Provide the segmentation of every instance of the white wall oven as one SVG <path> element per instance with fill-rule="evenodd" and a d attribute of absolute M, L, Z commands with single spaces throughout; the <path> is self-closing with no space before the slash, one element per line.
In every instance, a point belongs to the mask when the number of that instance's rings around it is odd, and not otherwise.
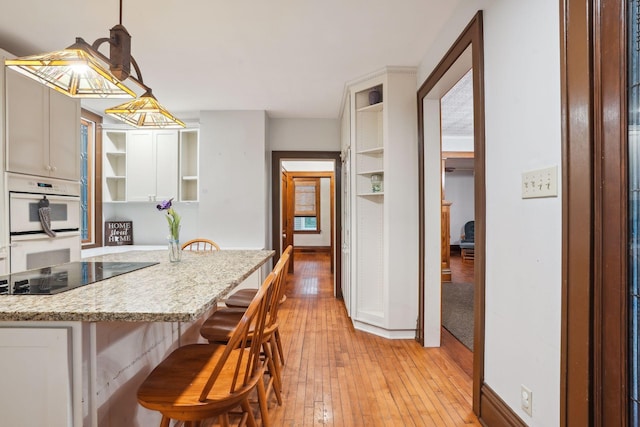
<path fill-rule="evenodd" d="M 7 186 L 9 190 L 10 269 L 12 273 L 80 260 L 81 239 L 80 232 L 80 184 L 77 182 L 23 175 L 7 174 Z"/>

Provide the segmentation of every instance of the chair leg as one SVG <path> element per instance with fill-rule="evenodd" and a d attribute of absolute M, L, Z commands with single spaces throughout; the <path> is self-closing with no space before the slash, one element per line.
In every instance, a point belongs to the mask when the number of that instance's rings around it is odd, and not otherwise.
<path fill-rule="evenodd" d="M 278 390 L 277 396 L 279 399 L 279 405 L 282 406 L 282 400 L 281 396 L 282 392 L 282 368 L 280 359 L 278 355 L 275 334 L 272 334 L 268 344 L 270 347 L 271 356 L 273 360 L 273 366 L 275 373 L 275 385 Z"/>
<path fill-rule="evenodd" d="M 280 383 L 279 372 L 275 365 L 276 363 L 274 359 L 270 341 L 263 344 L 263 352 L 264 352 L 270 377 L 269 383 L 276 394 L 276 398 L 279 406 L 282 406 L 281 389 Z"/>
<path fill-rule="evenodd" d="M 227 413 L 225 413 L 220 415 L 219 416 L 219 423 L 221 427 L 230 427 L 229 418 Z"/>
<path fill-rule="evenodd" d="M 270 424 L 268 414 L 267 399 L 263 381 L 258 381 L 257 386 L 258 395 L 258 399 L 261 415 L 262 427 L 270 427 Z"/>
<path fill-rule="evenodd" d="M 247 417 L 246 422 L 249 427 L 257 427 L 257 425 L 252 411 L 253 411 L 248 400 L 249 399 L 245 399 L 241 402 L 241 406 L 245 413 Z"/>
<path fill-rule="evenodd" d="M 277 344 L 278 352 L 280 360 L 281 365 L 283 366 L 285 365 L 284 354 L 280 336 L 279 329 L 276 329 L 274 333 L 276 342 Z"/>

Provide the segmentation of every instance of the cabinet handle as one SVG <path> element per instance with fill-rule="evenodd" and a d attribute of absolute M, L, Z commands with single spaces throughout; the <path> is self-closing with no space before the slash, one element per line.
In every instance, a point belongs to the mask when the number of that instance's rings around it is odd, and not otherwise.
<path fill-rule="evenodd" d="M 45 169 L 48 171 L 52 170 L 51 169 L 51 166 L 49 165 L 45 165 Z"/>
<path fill-rule="evenodd" d="M 57 167 L 53 166 L 50 168 L 52 169 L 50 170 L 55 172 L 57 169 Z"/>

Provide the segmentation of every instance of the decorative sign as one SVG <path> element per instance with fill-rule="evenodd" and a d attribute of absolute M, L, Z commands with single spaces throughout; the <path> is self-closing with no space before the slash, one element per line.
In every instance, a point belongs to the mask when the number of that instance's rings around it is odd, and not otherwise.
<path fill-rule="evenodd" d="M 132 221 L 105 221 L 105 246 L 133 245 L 133 230 Z"/>

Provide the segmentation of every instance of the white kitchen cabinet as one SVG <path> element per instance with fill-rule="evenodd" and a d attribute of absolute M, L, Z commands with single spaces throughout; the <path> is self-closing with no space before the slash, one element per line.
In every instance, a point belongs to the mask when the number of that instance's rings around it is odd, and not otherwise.
<path fill-rule="evenodd" d="M 178 145 L 179 135 L 177 130 L 158 130 L 156 131 L 129 131 L 127 135 L 126 164 L 126 201 L 159 201 L 173 198 L 178 201 Z"/>
<path fill-rule="evenodd" d="M 80 179 L 80 100 L 71 98 L 23 76 L 9 69 L 5 69 L 6 86 L 7 134 L 7 170 L 12 172 L 51 177 L 76 181 Z"/>
<path fill-rule="evenodd" d="M 61 327 L 4 327 L 6 321 L 0 329 L 0 362 L 4 366 L 2 384 L 0 388 L 0 400 L 2 404 L 2 425 L 11 426 L 45 425 L 52 426 L 80 426 L 82 411 L 73 411 L 73 405 L 79 406 L 81 394 L 74 377 L 79 378 L 79 371 L 73 369 L 77 364 L 73 363 L 71 328 Z"/>
<path fill-rule="evenodd" d="M 346 247 L 348 255 L 343 258 L 343 270 L 351 275 L 345 284 L 350 288 L 342 293 L 347 295 L 349 313 L 356 328 L 389 338 L 414 338 L 417 317 L 418 273 L 418 232 L 417 173 L 416 104 L 415 100 L 416 80 L 415 68 L 387 67 L 362 79 L 347 84 L 343 122 L 342 147 L 345 161 L 349 162 L 345 196 L 350 199 L 343 204 L 348 233 Z"/>

